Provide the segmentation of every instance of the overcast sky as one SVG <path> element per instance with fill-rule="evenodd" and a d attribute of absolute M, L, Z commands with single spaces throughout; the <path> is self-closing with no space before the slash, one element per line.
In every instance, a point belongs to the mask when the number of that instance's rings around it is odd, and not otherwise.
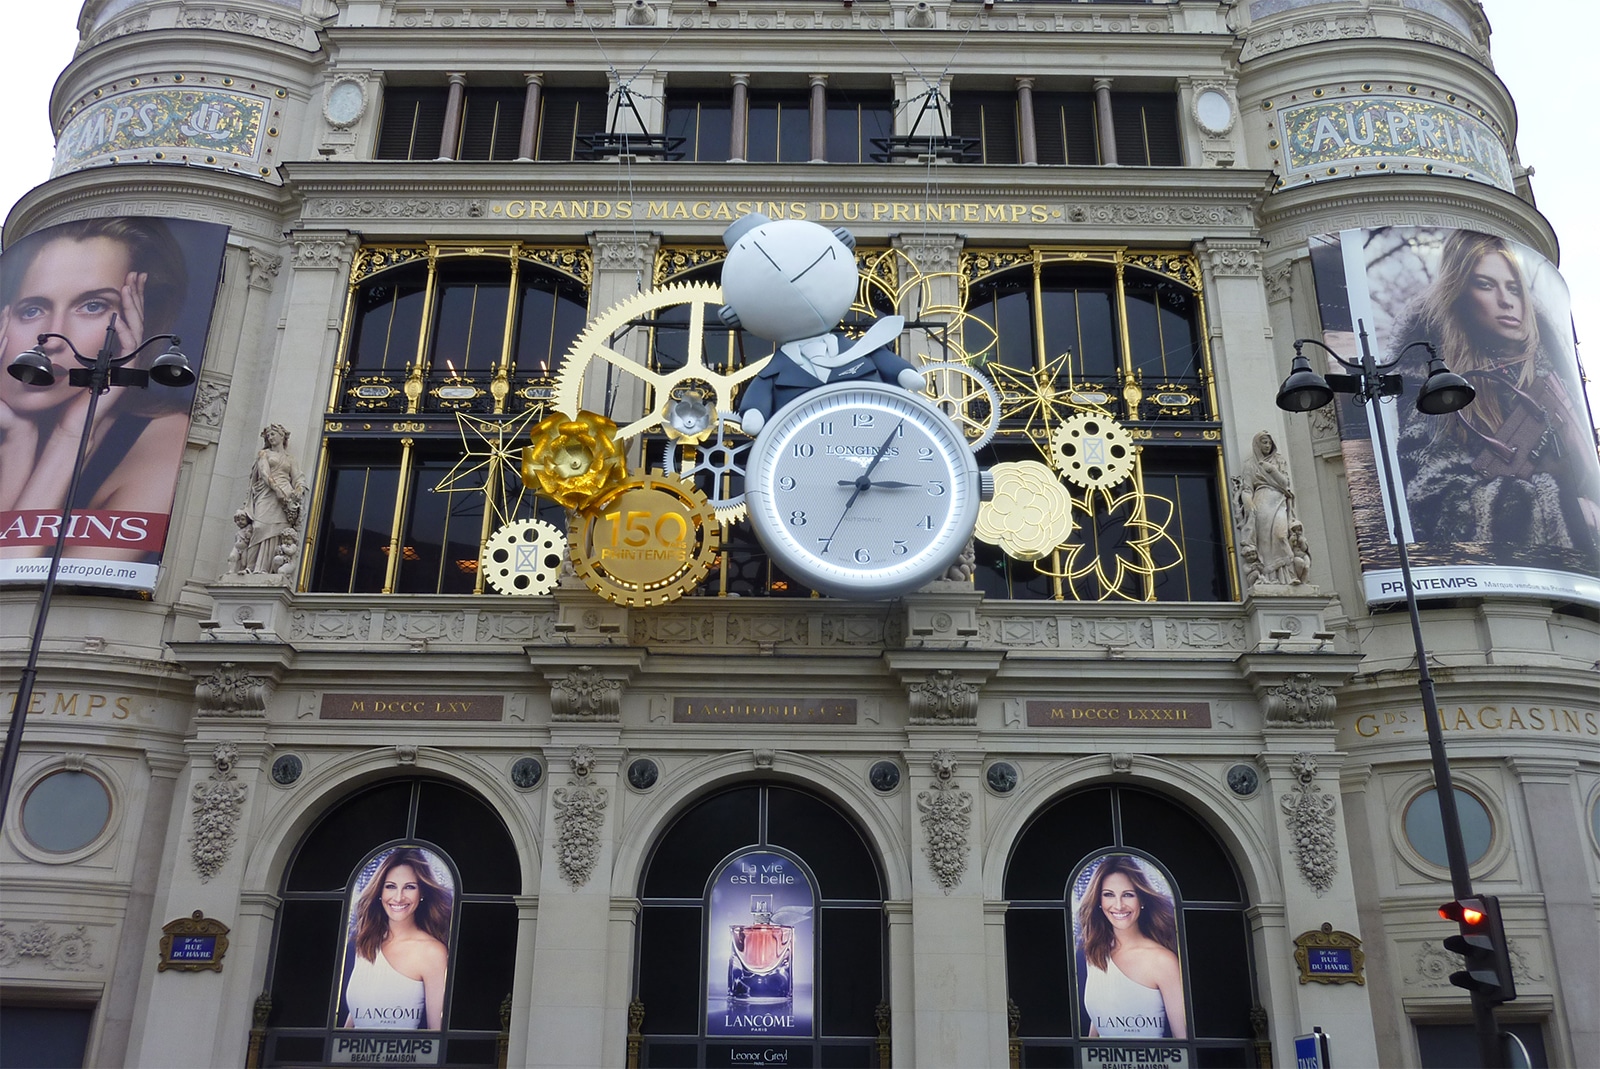
<path fill-rule="evenodd" d="M 1587 110 L 1595 79 L 1593 42 L 1600 39 L 1600 4 L 1584 0 L 1484 0 L 1494 33 L 1490 43 L 1497 70 L 1518 103 L 1518 145 L 1522 162 L 1536 171 L 1533 183 L 1538 206 L 1552 224 L 1561 241 L 1560 267 L 1572 291 L 1574 316 L 1580 340 L 1593 343 L 1585 347 L 1591 405 L 1600 411 L 1600 277 L 1595 255 L 1600 228 L 1600 213 L 1593 205 L 1592 183 L 1600 153 Z M 7 146 L 5 164 L 0 170 L 0 206 L 7 211 L 26 191 L 46 178 L 54 149 L 47 100 L 56 76 L 71 58 L 76 42 L 77 0 L 6 0 L 0 27 L 14 43 L 0 69 L 0 144 Z"/>

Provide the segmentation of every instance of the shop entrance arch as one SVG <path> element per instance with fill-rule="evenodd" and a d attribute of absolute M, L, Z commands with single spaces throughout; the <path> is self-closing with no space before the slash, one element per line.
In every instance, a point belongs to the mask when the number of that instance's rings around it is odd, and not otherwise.
<path fill-rule="evenodd" d="M 1022 832 L 1008 861 L 1005 878 L 1008 994 L 1018 1011 L 1023 1067 L 1066 1066 L 1120 1062 L 1216 1067 L 1256 1065 L 1251 1014 L 1258 1001 L 1244 888 L 1237 865 L 1215 833 L 1189 810 L 1158 793 L 1129 787 L 1098 787 L 1065 795 L 1042 809 Z"/>
<path fill-rule="evenodd" d="M 681 814 L 656 841 L 642 877 L 634 995 L 643 1007 L 641 1066 L 747 1066 L 753 1059 L 793 1066 L 877 1066 L 878 1009 L 888 1000 L 883 872 L 878 860 L 857 825 L 828 800 L 788 785 L 741 785 L 704 798 Z"/>

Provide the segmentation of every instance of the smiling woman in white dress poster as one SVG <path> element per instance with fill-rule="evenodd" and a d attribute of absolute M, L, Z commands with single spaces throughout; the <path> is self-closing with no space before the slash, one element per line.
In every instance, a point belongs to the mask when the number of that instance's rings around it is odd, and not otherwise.
<path fill-rule="evenodd" d="M 363 865 L 353 882 L 337 1014 L 339 1027 L 366 1030 L 438 1030 L 442 1027 L 455 893 L 451 867 L 440 854 L 416 845 L 400 845 L 378 853 Z"/>
<path fill-rule="evenodd" d="M 1086 1038 L 1129 1039 L 1188 1038 L 1188 1026 L 1174 902 L 1167 879 L 1153 864 L 1128 854 L 1104 854 L 1089 860 L 1072 882 L 1072 911 L 1079 964 L 1080 1036 Z"/>

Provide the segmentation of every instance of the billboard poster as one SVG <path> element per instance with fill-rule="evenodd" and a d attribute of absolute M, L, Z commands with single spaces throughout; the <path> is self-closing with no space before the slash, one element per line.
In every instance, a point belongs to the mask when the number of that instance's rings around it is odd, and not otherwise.
<path fill-rule="evenodd" d="M 1405 396 L 1365 409 L 1342 396 L 1338 416 L 1368 602 L 1404 600 L 1392 531 L 1396 525 L 1408 537 L 1418 598 L 1508 594 L 1600 604 L 1600 461 L 1578 367 L 1566 285 L 1551 263 L 1527 246 L 1487 234 L 1436 227 L 1351 229 L 1311 240 L 1311 252 L 1325 343 L 1349 360 L 1360 359 L 1359 328 L 1365 326 L 1375 358 L 1385 363 L 1413 341 L 1430 341 L 1449 369 L 1465 377 L 1477 391 L 1474 402 L 1458 413 L 1430 417 L 1415 410 L 1416 391 L 1427 375 L 1426 350 L 1413 347 L 1396 368 L 1405 378 Z M 1402 486 L 1400 517 L 1389 517 L 1382 468 L 1374 459 L 1374 418 L 1383 418 Z"/>
<path fill-rule="evenodd" d="M 219 281 L 228 227 L 174 218 L 115 217 L 68 222 L 27 236 L 0 253 L 0 359 L 7 367 L 43 333 L 62 334 L 83 356 L 94 359 L 113 323 L 117 356 L 128 353 L 156 334 L 177 333 L 191 366 L 198 374 Z M 113 387 L 100 397 L 68 528 L 59 578 L 64 583 L 154 591 L 196 390 L 151 384 L 148 389 Z M 52 387 L 29 386 L 0 373 L 0 581 L 39 583 L 46 578 L 83 431 L 90 390 L 69 384 L 68 371 L 80 366 L 62 340 L 52 338 L 42 346 L 57 376 Z M 158 341 L 127 365 L 147 369 L 168 347 Z"/>
<path fill-rule="evenodd" d="M 1088 859 L 1069 884 L 1069 906 L 1077 958 L 1079 1038 L 1090 1039 L 1139 1040 L 1185 1040 L 1189 1034 L 1175 900 L 1169 878 L 1151 861 L 1126 853 L 1104 853 Z M 1144 1043 L 1138 1047 L 1108 1046 L 1099 1052 L 1100 1064 L 1116 1064 L 1125 1059 L 1175 1065 L 1167 1056 L 1174 1053 L 1186 1065 L 1186 1048 Z"/>
<path fill-rule="evenodd" d="M 813 1037 L 815 974 L 815 889 L 809 872 L 795 858 L 765 850 L 741 853 L 728 860 L 712 878 L 708 894 L 706 949 L 706 1036 L 768 1039 L 768 1037 Z"/>
<path fill-rule="evenodd" d="M 334 1061 L 430 1064 L 437 1061 L 443 1044 L 438 1037 L 394 1036 L 395 1032 L 438 1032 L 442 1027 L 453 948 L 456 883 L 453 867 L 443 854 L 415 843 L 385 847 L 367 859 L 353 874 L 349 888 L 340 969 L 334 1012 L 336 1032 L 333 1055 Z"/>

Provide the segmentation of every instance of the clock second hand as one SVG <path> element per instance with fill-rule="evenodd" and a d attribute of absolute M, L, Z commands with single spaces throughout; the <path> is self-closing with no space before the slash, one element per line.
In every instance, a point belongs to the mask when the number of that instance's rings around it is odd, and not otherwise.
<path fill-rule="evenodd" d="M 904 424 L 903 417 L 891 431 L 861 476 L 849 481 L 840 481 L 839 485 L 853 485 L 855 489 L 847 501 L 845 508 L 825 544 L 821 555 L 826 555 L 836 534 L 856 501 L 864 491 L 872 486 L 869 476 L 885 455 L 890 445 Z"/>

